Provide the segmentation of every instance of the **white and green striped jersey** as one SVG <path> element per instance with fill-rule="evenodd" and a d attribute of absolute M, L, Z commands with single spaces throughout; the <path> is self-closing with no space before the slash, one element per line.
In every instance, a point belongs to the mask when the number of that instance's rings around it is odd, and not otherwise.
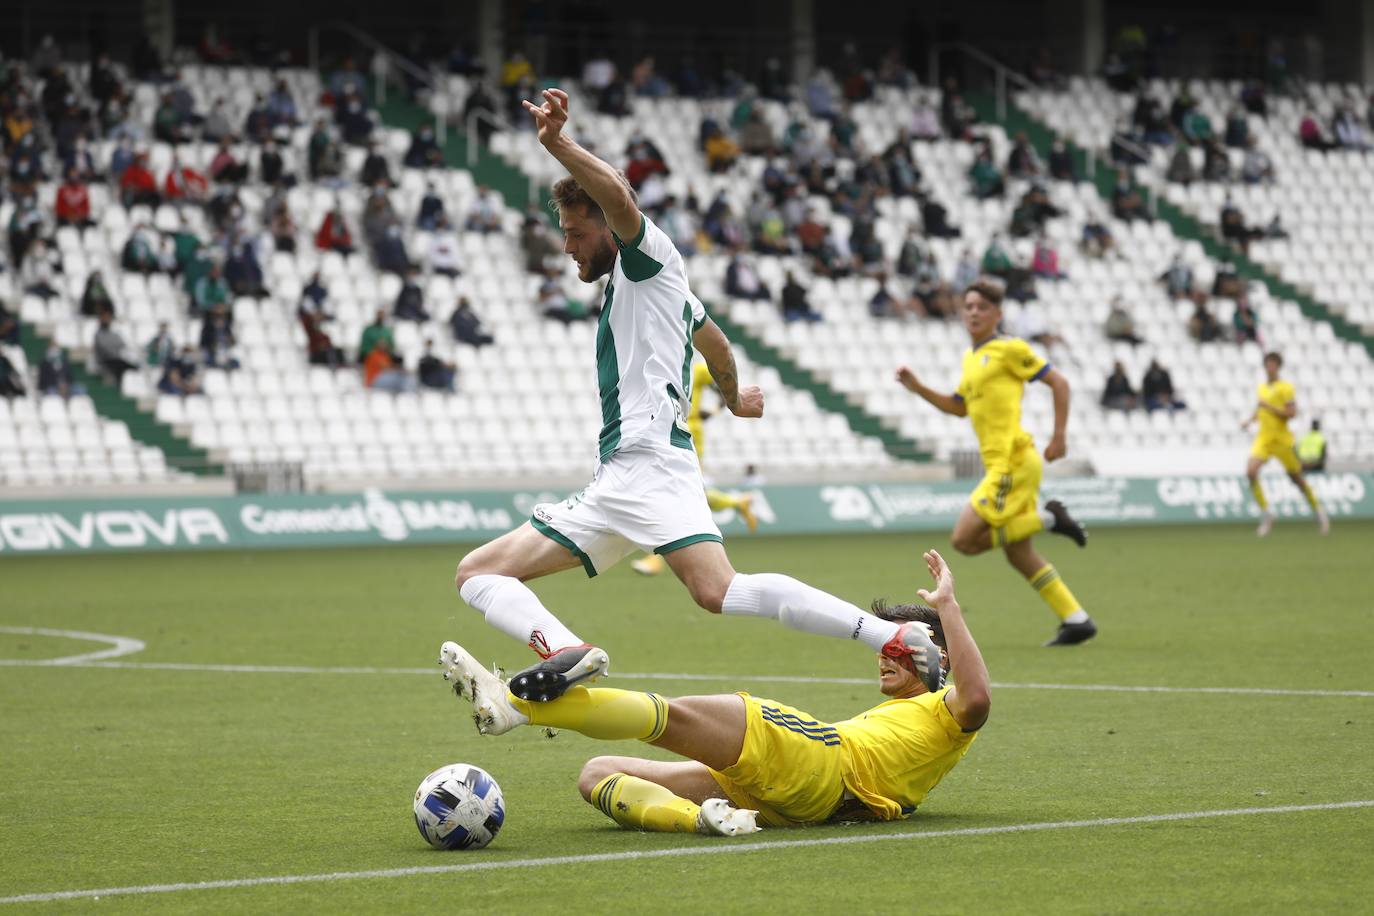
<path fill-rule="evenodd" d="M 693 448 L 686 424 L 691 388 L 692 335 L 707 320 L 704 306 L 689 288 L 683 259 L 667 235 L 643 214 L 639 235 L 629 241 L 614 238 L 620 251 L 606 288 L 596 338 L 596 354 L 603 425 L 599 437 L 599 460 L 606 462 L 617 450 L 638 443 Z"/>

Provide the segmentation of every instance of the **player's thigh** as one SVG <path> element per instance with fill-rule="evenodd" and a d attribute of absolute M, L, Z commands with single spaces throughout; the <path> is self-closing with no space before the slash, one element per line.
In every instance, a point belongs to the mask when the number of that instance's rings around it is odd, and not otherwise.
<path fill-rule="evenodd" d="M 1274 448 L 1273 455 L 1279 462 L 1290 477 L 1297 481 L 1302 477 L 1302 466 L 1295 449 L 1292 445 L 1282 445 Z"/>
<path fill-rule="evenodd" d="M 661 554 L 677 578 L 686 586 L 694 601 L 700 606 L 714 613 L 719 613 L 725 596 L 735 572 L 722 543 L 710 540 L 704 540 Z"/>
<path fill-rule="evenodd" d="M 479 547 L 465 555 L 459 563 L 457 577 L 460 585 L 472 576 L 486 574 L 512 576 L 522 581 L 581 566 L 582 562 L 571 550 L 539 532 L 527 521 L 515 529 Z"/>
<path fill-rule="evenodd" d="M 976 545 L 987 546 L 981 542 L 986 540 L 989 524 L 979 513 L 972 501 L 972 496 L 970 503 L 965 505 L 958 516 L 951 534 L 951 542 L 961 549 L 966 551 Z"/>
<path fill-rule="evenodd" d="M 649 781 L 666 788 L 674 794 L 699 804 L 710 798 L 725 798 L 726 794 L 706 766 L 696 761 L 656 761 L 633 757 L 603 756 L 591 759 L 584 767 L 578 784 L 583 797 L 589 800 L 593 788 L 608 776 L 620 773 Z"/>
<path fill-rule="evenodd" d="M 662 735 L 654 744 L 718 770 L 734 765 L 738 761 L 745 738 L 747 718 L 744 700 L 736 694 L 722 694 L 670 699 L 667 725 Z"/>

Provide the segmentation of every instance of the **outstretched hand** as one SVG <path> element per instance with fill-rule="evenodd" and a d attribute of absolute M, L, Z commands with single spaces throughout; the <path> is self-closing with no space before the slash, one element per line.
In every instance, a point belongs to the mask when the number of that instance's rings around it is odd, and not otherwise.
<path fill-rule="evenodd" d="M 919 383 L 918 377 L 910 367 L 903 365 L 896 372 L 896 380 L 908 390 L 916 393 Z"/>
<path fill-rule="evenodd" d="M 533 116 L 538 128 L 538 141 L 547 147 L 559 138 L 568 118 L 569 95 L 561 89 L 554 88 L 543 91 L 542 96 L 545 100 L 543 105 L 536 105 L 528 100 L 523 100 L 522 105 Z"/>
<path fill-rule="evenodd" d="M 935 590 L 918 589 L 917 594 L 920 599 L 938 610 L 942 604 L 954 602 L 954 577 L 947 563 L 937 550 L 931 549 L 923 554 L 930 573 L 936 584 Z"/>

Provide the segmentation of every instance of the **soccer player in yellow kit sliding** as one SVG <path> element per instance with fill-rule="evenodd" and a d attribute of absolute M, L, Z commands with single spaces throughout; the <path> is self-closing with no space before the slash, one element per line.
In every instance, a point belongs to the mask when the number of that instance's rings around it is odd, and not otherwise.
<path fill-rule="evenodd" d="M 690 405 L 687 421 L 693 444 L 704 473 L 705 469 L 705 446 L 704 429 L 705 421 L 712 413 L 704 409 L 702 402 L 705 389 L 715 383 L 705 362 L 697 361 L 692 365 Z M 706 492 L 707 503 L 713 511 L 728 508 L 736 510 L 751 532 L 757 531 L 757 520 L 753 513 L 751 498 L 746 495 L 734 495 L 707 485 Z M 650 553 L 630 563 L 635 572 L 648 576 L 659 575 L 667 565 L 662 555 Z"/>
<path fill-rule="evenodd" d="M 1261 537 L 1267 536 L 1273 528 L 1274 518 L 1259 478 L 1259 471 L 1270 458 L 1277 458 L 1293 482 L 1304 495 L 1313 511 L 1321 534 L 1329 533 L 1329 518 L 1304 476 L 1295 448 L 1294 436 L 1287 424 L 1297 413 L 1295 390 L 1291 383 L 1279 378 L 1283 358 L 1275 351 L 1264 356 L 1264 369 L 1268 380 L 1258 386 L 1258 402 L 1254 413 L 1242 422 L 1242 429 L 1246 429 L 1253 423 L 1258 422 L 1258 431 L 1252 445 L 1246 471 L 1252 492 L 1262 512 L 1257 534 Z"/>
<path fill-rule="evenodd" d="M 908 366 L 898 369 L 897 381 L 945 413 L 969 418 L 977 435 L 985 475 L 956 522 L 950 538 L 954 548 L 970 556 L 998 547 L 1061 621 L 1055 636 L 1044 645 L 1075 645 L 1093 637 L 1097 628 L 1052 565 L 1033 548 L 1030 537 L 1043 530 L 1069 537 L 1081 547 L 1086 544 L 1086 533 L 1058 500 L 1048 501 L 1043 509 L 1037 509 L 1042 463 L 1031 436 L 1021 427 L 1021 403 L 1026 381 L 1042 381 L 1053 390 L 1055 433 L 1044 451 L 1044 460 L 1053 461 L 1066 455 L 1066 428 L 1069 412 L 1069 382 L 1021 339 L 1000 336 L 1003 289 L 996 282 L 978 281 L 965 290 L 960 316 L 971 337 L 971 348 L 964 354 L 962 375 L 956 393 L 944 394 L 925 386 Z"/>
<path fill-rule="evenodd" d="M 672 762 L 631 757 L 595 757 L 584 766 L 578 784 L 584 798 L 624 828 L 734 836 L 766 827 L 785 827 L 861 818 L 889 820 L 907 817 L 963 757 L 990 713 L 990 688 L 988 671 L 964 620 L 954 592 L 954 578 L 943 558 L 932 549 L 923 556 L 937 587 L 916 592 L 925 604 L 891 606 L 876 602 L 873 611 L 884 619 L 920 621 L 930 626 L 954 684 L 929 692 L 909 661 L 878 655 L 879 690 L 888 700 L 852 718 L 830 724 L 780 702 L 739 693 L 668 699 L 652 693 L 576 686 L 551 702 L 527 702 L 508 692 L 507 684 L 454 642 L 443 644 L 440 661 L 457 695 L 471 702 L 478 731 L 497 736 L 523 725 L 563 728 L 600 740 L 639 740 L 690 759 Z"/>

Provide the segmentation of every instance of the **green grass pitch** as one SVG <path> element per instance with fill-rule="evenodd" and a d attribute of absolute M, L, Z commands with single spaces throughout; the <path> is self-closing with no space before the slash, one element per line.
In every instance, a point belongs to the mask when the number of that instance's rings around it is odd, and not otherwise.
<path fill-rule="evenodd" d="M 480 738 L 437 672 L 267 673 L 147 667 L 0 666 L 0 898 L 75 890 L 522 861 L 520 866 L 102 897 L 102 912 L 608 912 L 862 912 L 891 907 L 927 912 L 1327 912 L 1364 910 L 1374 898 L 1374 807 L 944 835 L 940 832 L 1374 799 L 1373 524 L 1346 522 L 1323 540 L 1306 523 L 1284 522 L 1262 542 L 1245 526 L 1097 530 L 1087 551 L 1045 536 L 1040 544 L 1102 627 L 1098 640 L 1076 649 L 1041 649 L 1056 621 L 999 557 L 953 558 L 960 594 L 994 680 L 992 719 L 967 757 L 908 822 L 764 832 L 744 841 L 623 832 L 578 797 L 573 781 L 583 760 L 600 752 L 669 756 L 637 743 L 600 744 L 566 732 L 550 740 L 531 728 L 500 738 Z M 451 572 L 464 548 L 396 547 L 386 549 L 0 559 L 0 626 L 90 631 L 142 639 L 147 648 L 121 662 L 406 669 L 432 667 L 440 641 L 450 637 L 511 670 L 529 663 L 529 652 L 491 629 L 453 594 Z M 872 685 L 806 679 L 871 677 L 876 666 L 862 646 L 794 633 L 768 621 L 715 618 L 695 608 L 673 579 L 642 580 L 624 564 L 593 581 L 570 571 L 533 587 L 579 634 L 611 652 L 613 685 L 676 695 L 746 689 L 837 720 L 880 701 Z M 907 596 L 925 580 L 918 552 L 943 534 L 731 540 L 737 569 L 787 572 L 855 601 Z M 510 813 L 496 843 L 480 853 L 440 853 L 423 845 L 409 814 L 412 789 L 431 768 L 460 760 L 486 767 L 502 785 Z M 68 639 L 0 633 L 0 659 L 50 659 L 98 648 Z M 1055 689 L 1052 684 L 1274 689 L 1319 694 Z M 90 909 L 92 900 L 0 904 L 3 912 Z M 538 864 L 530 860 L 595 854 L 604 860 Z M 705 675 L 678 681 L 652 673 Z"/>

